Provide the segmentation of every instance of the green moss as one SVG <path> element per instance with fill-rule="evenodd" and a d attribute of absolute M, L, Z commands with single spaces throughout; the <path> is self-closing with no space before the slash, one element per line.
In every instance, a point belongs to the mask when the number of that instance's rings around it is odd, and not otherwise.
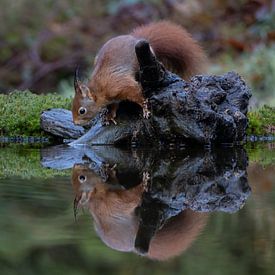
<path fill-rule="evenodd" d="M 249 135 L 273 135 L 275 134 L 274 129 L 275 131 L 275 107 L 270 107 L 266 105 L 264 105 L 264 106 L 257 110 L 248 112 L 249 124 L 247 131 L 248 136 Z"/>
<path fill-rule="evenodd" d="M 28 91 L 16 91 L 8 95 L 0 94 L 0 135 L 17 136 L 19 135 L 24 136 L 39 136 L 44 135 L 43 131 L 40 128 L 40 113 L 44 110 L 51 108 L 61 108 L 70 109 L 71 102 L 71 98 L 66 98 L 55 94 L 39 95 L 34 94 Z"/>

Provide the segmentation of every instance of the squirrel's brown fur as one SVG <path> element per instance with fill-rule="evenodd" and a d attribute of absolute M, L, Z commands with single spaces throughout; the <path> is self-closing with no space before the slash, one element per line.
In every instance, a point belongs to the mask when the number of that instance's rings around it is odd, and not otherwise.
<path fill-rule="evenodd" d="M 185 79 L 189 79 L 192 75 L 197 74 L 202 72 L 206 63 L 206 57 L 204 51 L 185 29 L 178 25 L 166 21 L 162 21 L 157 23 L 152 23 L 148 25 L 137 28 L 132 33 L 133 37 L 142 38 L 148 40 L 157 57 L 167 68 L 183 77 Z"/>
<path fill-rule="evenodd" d="M 123 100 L 128 100 L 136 103 L 142 107 L 144 111 L 144 117 L 148 117 L 149 113 L 146 107 L 145 100 L 140 85 L 135 78 L 136 73 L 139 67 L 135 52 L 135 45 L 142 39 L 146 39 L 150 44 L 157 58 L 170 70 L 180 75 L 185 79 L 189 79 L 192 75 L 200 73 L 203 71 L 206 59 L 204 52 L 197 43 L 185 29 L 173 23 L 166 21 L 161 21 L 136 28 L 130 35 L 122 35 L 114 38 L 106 42 L 100 50 L 95 60 L 95 66 L 90 80 L 87 85 L 80 83 L 76 87 L 72 110 L 73 114 L 73 119 L 76 124 L 85 124 L 91 119 L 104 107 L 111 104 L 110 120 L 114 120 L 116 113 L 117 103 Z"/>

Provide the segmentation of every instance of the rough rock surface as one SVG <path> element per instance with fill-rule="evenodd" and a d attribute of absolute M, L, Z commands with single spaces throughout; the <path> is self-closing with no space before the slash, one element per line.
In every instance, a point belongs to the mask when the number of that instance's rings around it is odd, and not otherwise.
<path fill-rule="evenodd" d="M 41 126 L 46 132 L 66 138 L 80 138 L 71 143 L 72 145 L 83 144 L 114 144 L 137 143 L 141 145 L 153 145 L 165 143 L 184 143 L 189 141 L 203 144 L 236 142 L 244 140 L 248 121 L 246 117 L 248 102 L 251 95 L 249 89 L 239 75 L 233 72 L 220 76 L 194 76 L 189 83 L 168 72 L 160 87 L 150 90 L 149 104 L 152 115 L 149 119 L 143 119 L 141 110 L 136 106 L 128 102 L 122 103 L 118 111 L 117 120 L 118 124 L 105 126 L 103 122 L 104 116 L 103 112 L 99 114 L 91 123 L 91 128 L 85 135 L 81 136 L 85 131 L 82 127 L 73 125 L 69 110 L 64 116 L 65 110 L 59 109 L 48 110 L 43 112 L 41 118 Z"/>

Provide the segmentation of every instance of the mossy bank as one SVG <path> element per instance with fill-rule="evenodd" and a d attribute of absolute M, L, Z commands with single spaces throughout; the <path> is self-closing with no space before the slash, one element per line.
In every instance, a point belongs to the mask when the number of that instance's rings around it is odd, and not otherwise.
<path fill-rule="evenodd" d="M 70 109 L 72 98 L 66 98 L 56 94 L 38 95 L 32 93 L 28 91 L 16 91 L 7 95 L 0 94 L 0 135 L 5 136 L 48 136 L 40 127 L 40 115 L 42 111 L 51 108 L 59 108 Z M 247 131 L 247 135 L 275 135 L 275 107 L 270 107 L 265 105 L 259 109 L 248 112 L 249 124 Z"/>
<path fill-rule="evenodd" d="M 249 125 L 247 130 L 247 134 L 250 135 L 257 135 L 255 136 L 264 135 L 275 135 L 275 107 L 272 107 L 265 105 L 260 108 L 256 110 L 251 111 L 248 113 Z"/>
<path fill-rule="evenodd" d="M 51 108 L 59 108 L 70 109 L 72 99 L 60 96 L 56 94 L 38 95 L 32 93 L 28 91 L 16 91 L 7 95 L 0 94 L 0 135 L 5 136 L 42 136 L 46 135 L 40 127 L 40 113 L 44 110 Z"/>

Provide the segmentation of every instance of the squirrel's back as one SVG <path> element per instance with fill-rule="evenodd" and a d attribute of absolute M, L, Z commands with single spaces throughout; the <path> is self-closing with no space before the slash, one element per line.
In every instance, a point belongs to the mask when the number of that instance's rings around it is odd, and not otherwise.
<path fill-rule="evenodd" d="M 125 100 L 131 101 L 142 107 L 144 117 L 148 117 L 149 113 L 147 104 L 139 84 L 136 80 L 136 76 L 139 69 L 139 66 L 135 51 L 135 47 L 139 40 L 144 39 L 149 42 L 157 58 L 163 63 L 166 68 L 179 75 L 187 81 L 192 75 L 203 73 L 206 62 L 206 58 L 204 52 L 198 44 L 185 29 L 173 23 L 165 21 L 161 21 L 136 28 L 133 32 L 128 35 L 122 35 L 109 40 L 103 46 L 99 51 L 95 59 L 93 72 L 87 86 L 77 80 L 75 82 L 75 95 L 72 106 L 73 119 L 75 123 L 80 125 L 88 123 L 102 108 L 112 104 L 111 119 L 113 121 L 116 115 L 116 103 Z"/>
<path fill-rule="evenodd" d="M 206 57 L 204 51 L 185 29 L 178 25 L 167 21 L 162 21 L 153 23 L 136 28 L 131 34 L 132 35 L 137 38 L 144 38 L 150 43 L 158 59 L 169 69 L 185 78 L 189 78 L 193 75 L 203 72 L 206 62 Z"/>

